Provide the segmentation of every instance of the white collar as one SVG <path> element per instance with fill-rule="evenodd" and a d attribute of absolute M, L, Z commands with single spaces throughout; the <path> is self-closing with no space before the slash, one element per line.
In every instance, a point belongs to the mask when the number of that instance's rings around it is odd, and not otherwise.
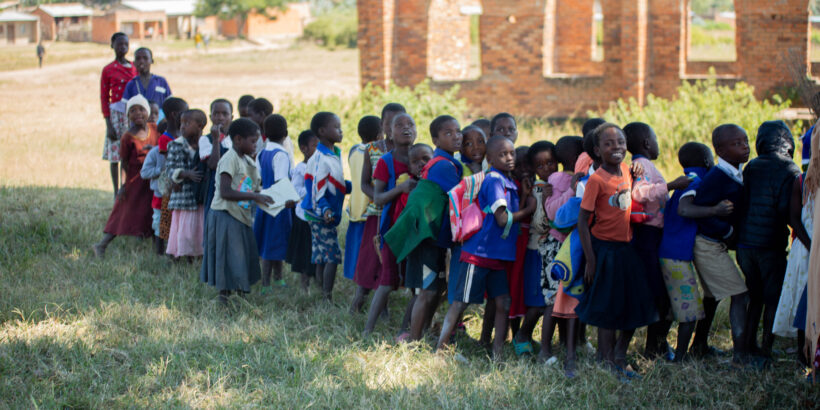
<path fill-rule="evenodd" d="M 743 177 L 742 170 L 743 164 L 740 164 L 737 168 L 719 156 L 716 167 L 725 173 L 731 178 L 737 182 L 743 185 Z"/>
<path fill-rule="evenodd" d="M 278 143 L 268 140 L 266 143 L 265 150 L 271 150 L 280 149 L 286 152 L 287 154 L 287 150 L 284 147 L 284 146 Z"/>

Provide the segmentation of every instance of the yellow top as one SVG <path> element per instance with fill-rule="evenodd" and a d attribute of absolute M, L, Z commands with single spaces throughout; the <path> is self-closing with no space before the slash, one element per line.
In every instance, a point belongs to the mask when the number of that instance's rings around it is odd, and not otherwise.
<path fill-rule="evenodd" d="M 253 204 L 249 201 L 229 201 L 222 198 L 220 194 L 221 174 L 226 173 L 231 176 L 231 188 L 237 191 L 244 192 L 255 192 L 259 190 L 261 181 L 260 175 L 255 163 L 250 157 L 246 156 L 240 157 L 238 153 L 232 148 L 222 156 L 219 162 L 216 170 L 215 187 L 215 193 L 211 209 L 227 211 L 230 215 L 239 221 L 249 226 L 253 226 Z"/>
<path fill-rule="evenodd" d="M 351 178 L 352 188 L 349 199 L 348 213 L 350 222 L 360 222 L 366 220 L 365 212 L 371 200 L 365 195 L 361 189 L 361 175 L 365 158 L 365 146 L 362 144 L 358 144 L 351 149 L 348 157 L 348 161 Z"/>

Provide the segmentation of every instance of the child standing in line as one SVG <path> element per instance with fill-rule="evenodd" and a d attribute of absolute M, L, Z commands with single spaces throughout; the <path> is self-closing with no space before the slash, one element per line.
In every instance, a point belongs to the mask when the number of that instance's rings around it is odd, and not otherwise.
<path fill-rule="evenodd" d="M 381 207 L 376 206 L 373 202 L 374 197 L 373 188 L 373 174 L 379 158 L 386 153 L 393 149 L 392 132 L 391 126 L 393 117 L 398 114 L 407 112 L 401 104 L 395 103 L 388 103 L 383 108 L 381 114 L 381 129 L 384 134 L 385 139 L 380 139 L 367 145 L 365 155 L 366 159 L 363 163 L 361 175 L 361 190 L 368 197 L 370 201 L 365 212 L 366 219 L 356 265 L 354 277 L 354 281 L 358 286 L 352 301 L 350 312 L 361 312 L 365 297 L 370 291 L 378 287 L 377 281 L 381 266 L 379 255 L 379 245 L 381 241 L 379 237 L 379 223 L 381 215 Z"/>
<path fill-rule="evenodd" d="M 140 171 L 140 177 L 145 180 L 149 180 L 150 187 L 153 193 L 151 202 L 152 214 L 152 222 L 151 226 L 154 232 L 154 240 L 155 252 L 159 255 L 163 254 L 165 248 L 159 232 L 161 212 L 162 196 L 159 186 L 159 178 L 163 171 L 165 162 L 165 155 L 159 152 L 159 146 L 154 146 L 148 153 Z"/>
<path fill-rule="evenodd" d="M 248 111 L 249 104 L 256 98 L 251 95 L 242 95 L 239 99 L 237 103 L 237 109 L 239 113 L 240 118 L 249 118 L 250 115 Z"/>
<path fill-rule="evenodd" d="M 275 286 L 283 288 L 288 286 L 282 277 L 283 261 L 286 255 L 288 246 L 288 238 L 292 224 L 292 214 L 288 211 L 282 211 L 275 218 L 260 208 L 257 209 L 253 228 L 262 263 L 262 294 L 269 292 L 271 288 L 271 271 L 273 271 L 273 278 Z M 281 144 L 288 137 L 287 122 L 283 115 L 273 114 L 267 117 L 264 122 L 264 132 L 267 141 L 265 147 L 257 157 L 257 164 L 262 180 L 262 188 L 266 189 L 282 179 L 289 179 L 291 172 L 291 160 L 287 152 Z M 289 209 L 294 207 L 295 202 L 289 201 L 284 206 Z"/>
<path fill-rule="evenodd" d="M 576 345 L 579 335 L 578 315 L 574 312 L 578 304 L 578 299 L 568 295 L 564 290 L 563 284 L 559 284 L 555 295 L 551 313 L 552 319 L 547 319 L 547 312 L 543 321 L 541 350 L 539 354 L 540 360 L 549 361 L 552 356 L 551 345 L 556 319 L 565 320 L 567 325 L 560 331 L 567 333 L 563 338 L 566 343 L 566 360 L 564 368 L 567 378 L 573 378 L 575 374 Z M 577 159 L 583 151 L 583 138 L 575 136 L 564 136 L 556 142 L 556 159 L 561 163 L 563 172 L 556 172 L 550 175 L 547 181 L 552 191 L 545 201 L 544 207 L 548 221 L 556 221 L 559 210 L 574 196 L 573 185 L 577 182 L 578 174 L 573 175 Z M 541 284 L 542 295 L 547 301 L 550 294 L 552 275 L 546 270 L 556 257 L 553 251 L 552 241 L 556 240 L 561 244 L 566 238 L 568 233 L 550 227 L 547 240 L 541 242 L 539 249 L 546 258 L 542 257 Z M 542 157 L 540 161 L 536 156 L 536 163 L 542 167 L 549 163 Z"/>
<path fill-rule="evenodd" d="M 174 184 L 167 207 L 172 210 L 172 217 L 166 253 L 175 258 L 182 256 L 202 256 L 204 198 L 197 198 L 196 192 L 203 177 L 202 172 L 196 170 L 199 164 L 198 143 L 207 122 L 207 116 L 200 110 L 195 109 L 184 112 L 181 118 L 181 136 L 169 144 L 166 166 L 166 174 Z"/>
<path fill-rule="evenodd" d="M 139 47 L 134 54 L 134 66 L 136 67 L 138 75 L 128 81 L 125 87 L 122 97 L 126 101 L 136 95 L 142 95 L 151 103 L 155 103 L 161 106 L 172 94 L 170 87 L 164 77 L 157 75 L 151 74 L 151 66 L 154 62 L 151 50 L 145 47 Z M 165 116 L 160 113 L 158 120 L 162 120 Z"/>
<path fill-rule="evenodd" d="M 348 156 L 348 166 L 351 176 L 352 189 L 347 210 L 349 223 L 346 234 L 343 273 L 345 278 L 352 280 L 354 279 L 359 250 L 361 246 L 363 232 L 366 219 L 365 213 L 369 204 L 370 200 L 361 189 L 361 176 L 365 159 L 367 145 L 379 139 L 381 135 L 381 126 L 379 117 L 373 116 L 366 116 L 360 119 L 357 129 L 362 142 L 353 146 Z"/>
<path fill-rule="evenodd" d="M 230 125 L 232 118 L 232 105 L 227 99 L 221 98 L 213 100 L 210 106 L 210 119 L 212 126 L 209 133 L 201 137 L 199 141 L 199 150 L 200 160 L 204 162 L 207 166 L 207 182 L 208 186 L 204 204 L 205 218 L 207 222 L 207 214 L 210 208 L 215 192 L 215 182 L 216 176 L 215 171 L 221 156 L 225 154 L 231 147 L 231 139 L 226 137 L 226 133 Z"/>
<path fill-rule="evenodd" d="M 272 198 L 258 193 L 261 177 L 251 156 L 255 151 L 256 141 L 260 136 L 259 128 L 255 123 L 247 119 L 237 119 L 231 123 L 228 132 L 232 140 L 232 148 L 220 159 L 217 171 L 216 191 L 208 217 L 207 245 L 204 253 L 201 280 L 219 289 L 219 300 L 224 303 L 231 291 L 250 292 L 250 287 L 260 279 L 259 257 L 256 243 L 251 226 L 253 217 L 251 209 L 251 201 L 261 204 L 273 204 Z"/>
<path fill-rule="evenodd" d="M 168 145 L 173 141 L 181 136 L 180 131 L 180 122 L 182 113 L 188 110 L 188 104 L 180 98 L 176 97 L 170 97 L 165 100 L 162 107 L 166 117 L 165 119 L 166 129 L 159 138 L 158 145 L 161 153 L 166 156 L 167 163 L 167 155 Z M 160 238 L 165 241 L 168 241 L 170 228 L 172 219 L 172 210 L 168 208 L 170 196 L 171 181 L 164 169 L 160 178 L 160 187 L 167 186 L 167 189 L 163 191 L 163 197 L 161 206 L 160 227 Z"/>
<path fill-rule="evenodd" d="M 487 139 L 491 137 L 491 121 L 484 118 L 481 118 L 474 121 L 469 125 L 481 129 L 485 137 L 485 146 Z"/>
<path fill-rule="evenodd" d="M 629 377 L 635 375 L 626 369 L 626 352 L 635 329 L 657 321 L 657 315 L 643 265 L 631 245 L 632 234 L 630 215 L 633 176 L 628 166 L 623 163 L 626 153 L 626 139 L 622 130 L 615 125 L 607 123 L 599 126 L 592 132 L 595 154 L 601 158 L 601 165 L 587 182 L 578 219 L 578 229 L 587 263 L 585 270 L 586 296 L 577 306 L 576 311 L 583 322 L 598 327 L 598 347 L 604 361 L 622 376 Z M 590 228 L 590 217 L 594 217 L 594 225 Z M 616 330 L 620 331 L 616 341 Z"/>
<path fill-rule="evenodd" d="M 495 115 L 492 119 L 490 123 L 491 136 L 503 136 L 509 139 L 514 145 L 517 140 L 518 135 L 517 126 L 515 119 L 510 113 L 503 112 Z"/>
<path fill-rule="evenodd" d="M 126 108 L 128 119 L 132 125 L 123 135 L 120 141 L 120 158 L 125 175 L 122 180 L 122 185 L 118 190 L 116 200 L 107 222 L 103 230 L 104 236 L 100 242 L 91 246 L 96 257 L 102 258 L 109 243 L 118 235 L 125 235 L 141 237 L 151 236 L 152 217 L 149 211 L 153 202 L 150 186 L 144 179 L 140 178 L 140 173 L 148 153 L 157 142 L 157 133 L 153 125 L 147 122 L 149 106 L 147 100 L 140 96 L 130 99 Z"/>
<path fill-rule="evenodd" d="M 301 205 L 310 221 L 312 245 L 312 263 L 316 265 L 316 275 L 320 276 L 325 300 L 331 301 L 337 266 L 341 261 L 341 251 L 338 244 L 337 227 L 341 220 L 344 197 L 350 190 L 350 182 L 345 180 L 340 156 L 341 150 L 334 144 L 341 143 L 343 136 L 339 116 L 329 112 L 319 112 L 311 119 L 311 130 L 317 135 L 319 142 L 316 152 L 307 163 L 305 182 L 307 193 Z"/>
<path fill-rule="evenodd" d="M 300 272 L 302 292 L 307 293 L 310 278 L 315 276 L 316 267 L 311 261 L 311 253 L 306 251 L 312 248 L 311 230 L 304 209 L 300 206 L 295 206 L 294 211 L 293 224 L 288 241 L 288 248 L 286 256 L 286 260 L 290 267 L 291 272 Z M 308 194 L 305 185 L 305 175 L 308 161 L 314 154 L 318 145 L 318 139 L 312 131 L 306 129 L 298 137 L 298 145 L 304 160 L 296 165 L 292 174 L 292 181 L 297 193 L 302 199 Z"/>
<path fill-rule="evenodd" d="M 647 220 L 633 225 L 633 246 L 644 264 L 659 316 L 659 321 L 650 325 L 647 330 L 644 355 L 649 358 L 661 356 L 670 361 L 674 359 L 667 341 L 667 337 L 671 323 L 669 316 L 671 306 L 664 282 L 658 255 L 658 248 L 662 238 L 664 222 L 664 211 L 669 191 L 685 188 L 690 182 L 688 177 L 682 176 L 667 184 L 662 175 L 652 162 L 658 158 L 659 148 L 656 134 L 649 125 L 637 121 L 624 126 L 627 142 L 627 149 L 632 155 L 632 162 L 640 164 L 644 171 L 643 176 L 634 181 L 632 193 L 633 200 L 643 205 Z"/>
<path fill-rule="evenodd" d="M 409 169 L 409 151 L 416 138 L 416 126 L 412 117 L 407 114 L 399 114 L 394 117 L 391 125 L 394 149 L 379 158 L 374 174 L 374 203 L 382 208 L 382 216 L 380 222 L 380 232 L 386 232 L 398 218 L 407 203 L 409 194 L 417 184 L 417 180 L 412 178 Z M 388 246 L 381 246 L 381 269 L 378 279 L 378 288 L 372 300 L 363 334 L 368 336 L 373 330 L 379 316 L 387 304 L 390 292 L 398 288 L 400 280 L 400 268 L 393 253 Z"/>
<path fill-rule="evenodd" d="M 515 259 L 507 269 L 507 273 L 510 302 L 508 313 L 508 318 L 511 335 L 515 337 L 519 332 L 522 320 L 527 311 L 523 296 L 524 271 L 531 218 L 529 214 L 519 225 L 520 229 L 516 247 Z M 513 179 L 520 190 L 524 179 L 534 182 L 532 170 L 527 159 L 527 152 L 530 146 L 520 146 L 515 149 L 515 167 L 512 173 Z M 524 345 L 524 351 L 518 351 L 519 355 L 532 353 L 531 342 L 529 350 Z M 528 343 L 531 338 L 531 331 L 527 338 Z M 489 327 L 484 328 L 489 333 Z M 484 340 L 489 340 L 489 334 Z"/>
<path fill-rule="evenodd" d="M 523 276 L 522 297 L 526 310 L 523 322 L 513 341 L 513 345 L 517 355 L 533 354 L 532 333 L 539 319 L 544 316 L 544 322 L 551 321 L 552 306 L 554 299 L 554 290 L 547 300 L 542 293 L 541 278 L 543 261 L 539 250 L 541 243 L 546 241 L 550 228 L 549 222 L 544 208 L 545 200 L 552 195 L 552 187 L 547 182 L 553 173 L 557 171 L 557 157 L 554 144 L 548 141 L 538 141 L 529 148 L 526 153 L 526 160 L 538 179 L 533 185 L 532 193 L 536 206 L 535 211 L 529 223 L 528 233 L 526 237 Z M 547 257 L 552 260 L 554 253 Z M 522 236 L 525 231 L 522 226 Z"/>
<path fill-rule="evenodd" d="M 148 122 L 156 125 L 159 121 L 160 106 L 161 105 L 154 102 L 149 102 L 150 112 L 148 119 Z"/>
<path fill-rule="evenodd" d="M 747 287 L 737 267 L 728 252 L 734 246 L 739 215 L 733 208 L 741 204 L 743 180 L 741 167 L 748 159 L 750 150 L 746 133 L 741 127 L 733 124 L 724 124 L 714 129 L 712 136 L 713 147 L 718 156 L 718 162 L 702 179 L 696 191 L 688 191 L 679 201 L 679 213 L 685 217 L 695 218 L 698 225 L 698 231 L 693 249 L 695 266 L 700 277 L 704 292 L 704 306 L 705 318 L 698 322 L 690 353 L 699 357 L 712 354 L 717 351 L 708 346 L 708 336 L 718 303 L 722 298 L 731 297 L 729 317 L 732 333 L 735 363 L 746 364 L 750 362 L 745 342 L 746 308 L 748 301 Z"/>
<path fill-rule="evenodd" d="M 711 150 L 704 144 L 690 142 L 683 145 L 678 152 L 679 161 L 687 178 L 691 179 L 689 186 L 684 189 L 676 189 L 674 193 L 665 206 L 663 235 L 658 250 L 661 270 L 674 317 L 679 322 L 674 362 L 681 362 L 686 358 L 691 338 L 697 322 L 705 317 L 703 302 L 699 289 L 693 262 L 693 249 L 698 226 L 694 219 L 683 217 L 679 211 L 680 199 L 689 192 L 695 192 L 706 174 L 714 165 Z"/>
<path fill-rule="evenodd" d="M 469 303 L 482 303 L 486 292 L 488 298 L 495 299 L 495 337 L 492 351 L 494 360 L 501 360 L 507 327 L 507 315 L 509 307 L 509 297 L 505 270 L 510 262 L 515 258 L 518 226 L 517 222 L 529 215 L 535 210 L 535 200 L 529 197 L 531 186 L 530 180 L 523 180 L 520 199 L 527 205 L 519 211 L 519 189 L 511 178 L 515 163 L 515 150 L 511 141 L 504 137 L 493 137 L 488 141 L 487 148 L 488 157 L 492 168 L 487 174 L 479 190 L 478 199 L 479 206 L 487 211 L 481 230 L 467 240 L 464 244 L 461 257 L 463 270 L 456 293 L 456 302 L 448 309 L 437 345 L 437 349 L 442 347 L 448 339 L 458 319 L 463 313 Z"/>

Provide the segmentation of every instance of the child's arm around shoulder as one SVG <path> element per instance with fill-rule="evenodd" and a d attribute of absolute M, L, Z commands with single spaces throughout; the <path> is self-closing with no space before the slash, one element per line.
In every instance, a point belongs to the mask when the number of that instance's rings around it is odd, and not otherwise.
<path fill-rule="evenodd" d="M 525 207 L 515 212 L 511 212 L 511 219 L 508 215 L 508 211 L 506 203 L 496 208 L 493 212 L 496 223 L 502 228 L 506 227 L 509 220 L 514 223 L 519 221 L 534 213 L 536 206 L 536 202 L 534 197 L 530 195 L 532 188 L 532 183 L 529 179 L 525 179 L 521 185 L 521 202 L 526 203 Z"/>
<path fill-rule="evenodd" d="M 692 184 L 679 200 L 678 210 L 678 214 L 683 217 L 696 219 L 729 216 L 734 210 L 734 204 L 728 200 L 719 200 L 712 204 L 706 204 L 701 201 L 695 202 L 696 196 L 700 194 L 700 199 L 706 198 L 706 192 L 720 188 L 712 184 L 712 179 L 701 179 L 697 182 Z"/>

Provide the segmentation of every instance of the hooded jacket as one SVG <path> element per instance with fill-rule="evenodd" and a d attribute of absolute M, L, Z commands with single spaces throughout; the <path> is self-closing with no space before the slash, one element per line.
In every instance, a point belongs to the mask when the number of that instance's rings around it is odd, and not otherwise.
<path fill-rule="evenodd" d="M 758 157 L 750 161 L 743 171 L 743 181 L 742 201 L 739 229 L 739 248 L 748 248 L 786 250 L 789 232 L 787 226 L 789 218 L 789 205 L 794 178 L 799 175 L 799 169 L 792 159 L 795 146 L 792 135 L 785 123 L 779 120 L 765 122 L 759 127 L 756 142 L 756 150 Z"/>

